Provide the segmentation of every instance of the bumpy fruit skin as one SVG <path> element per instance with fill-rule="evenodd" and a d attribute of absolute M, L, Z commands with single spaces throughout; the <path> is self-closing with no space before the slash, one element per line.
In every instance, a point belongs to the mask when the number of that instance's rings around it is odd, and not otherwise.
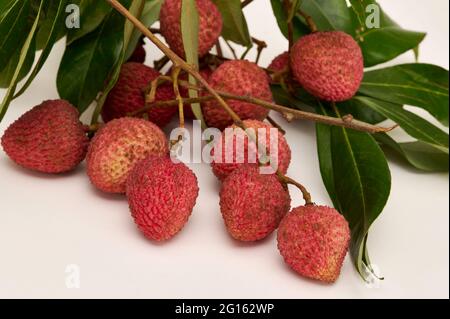
<path fill-rule="evenodd" d="M 62 100 L 47 100 L 24 114 L 10 126 L 4 133 L 1 140 L 2 147 L 8 156 L 15 162 L 23 167 L 33 170 L 46 173 L 61 173 L 69 171 L 75 168 L 85 157 L 89 141 L 85 133 L 84 127 L 79 120 L 79 114 L 76 108 L 66 101 Z"/>
<path fill-rule="evenodd" d="M 208 53 L 220 36 L 222 29 L 222 17 L 216 5 L 210 0 L 196 0 L 196 4 L 199 16 L 198 54 L 201 57 Z M 180 56 L 184 57 L 185 55 L 181 31 L 181 10 L 182 0 L 165 0 L 161 8 L 160 15 L 161 32 L 171 49 Z"/>
<path fill-rule="evenodd" d="M 354 39 L 349 35 L 340 31 L 333 31 L 329 32 L 317 32 L 303 37 L 298 40 L 292 48 L 291 59 L 291 66 L 294 77 L 308 92 L 317 97 L 324 100 L 334 102 L 344 101 L 352 98 L 359 88 L 363 77 L 364 69 L 363 57 L 361 49 Z"/>
<path fill-rule="evenodd" d="M 249 160 L 248 154 L 258 154 L 256 146 L 258 145 L 246 136 L 244 131 L 233 125 L 232 128 L 237 129 L 234 134 L 226 134 L 227 129 L 222 133 L 220 141 L 219 140 L 212 152 L 212 156 L 215 156 L 220 159 L 218 154 L 215 153 L 215 148 L 222 146 L 221 160 L 217 160 L 213 157 L 211 165 L 213 172 L 219 180 L 223 181 L 228 175 L 243 164 L 248 164 Z M 291 160 L 291 150 L 284 136 L 278 130 L 278 168 L 282 173 L 286 173 Z M 271 134 L 270 129 L 274 129 L 270 124 L 255 120 L 245 120 L 244 125 L 249 129 L 253 129 L 256 136 L 261 141 L 258 143 L 263 143 L 262 138 L 259 136 L 258 129 L 265 129 L 266 133 L 265 142 L 267 146 L 267 155 L 272 157 L 271 150 L 274 150 L 275 145 L 270 140 Z M 243 137 L 244 147 L 242 152 L 237 146 L 241 144 L 237 143 L 241 137 Z M 227 159 L 232 159 L 232 161 L 227 163 Z M 251 163 L 251 165 L 257 165 L 257 163 Z"/>
<path fill-rule="evenodd" d="M 290 60 L 289 54 L 288 52 L 284 52 L 276 57 L 274 59 L 268 67 L 268 69 L 277 72 L 279 72 L 285 69 L 289 66 Z"/>
<path fill-rule="evenodd" d="M 223 184 L 220 193 L 220 205 L 223 218 L 228 231 L 233 238 L 242 241 L 257 241 L 265 238 L 273 232 L 278 226 L 282 219 L 290 209 L 290 197 L 288 191 L 282 186 L 275 174 L 260 174 L 259 169 L 255 166 L 247 166 L 243 165 L 227 177 Z"/>
<path fill-rule="evenodd" d="M 266 73 L 255 64 L 244 60 L 234 60 L 225 62 L 214 71 L 209 80 L 209 83 L 214 89 L 232 94 L 243 96 L 250 96 L 264 100 L 271 103 L 273 99 L 269 84 L 269 80 Z M 233 121 L 226 111 L 215 101 L 209 101 L 204 103 L 202 110 L 206 122 L 208 126 L 217 128 L 221 130 L 233 123 Z M 265 108 L 261 106 L 236 100 L 227 100 L 229 105 L 243 120 L 250 119 L 262 120 L 266 118 L 269 111 Z"/>
<path fill-rule="evenodd" d="M 191 214 L 197 198 L 199 190 L 196 176 L 184 163 L 175 163 L 168 157 L 156 157 L 150 156 L 136 165 L 130 174 L 127 181 L 127 190 L 126 192 L 132 216 L 140 231 L 148 238 L 152 240 L 161 241 L 170 239 L 182 229 L 188 220 Z"/>
<path fill-rule="evenodd" d="M 350 236 L 350 231 L 348 223 L 342 215 L 334 209 L 326 206 L 317 206 L 311 205 L 294 208 L 281 222 L 278 232 L 278 248 L 286 263 L 294 270 L 301 275 L 310 278 L 330 283 L 335 282 L 339 276 L 342 265 L 349 246 Z"/>
<path fill-rule="evenodd" d="M 137 163 L 150 155 L 163 156 L 168 155 L 168 142 L 166 137 L 159 127 L 152 123 L 143 119 L 131 118 L 121 118 L 109 122 L 97 132 L 90 144 L 87 157 L 87 173 L 93 185 L 104 192 L 113 193 L 125 193 L 126 181 L 129 173 Z"/>
<path fill-rule="evenodd" d="M 123 65 L 117 82 L 115 86 L 108 96 L 102 111 L 102 118 L 106 123 L 114 119 L 124 117 L 130 112 L 143 108 L 145 105 L 145 98 L 143 90 L 150 85 L 151 81 L 157 78 L 161 73 L 143 64 L 134 62 L 128 62 Z M 163 128 L 172 118 L 177 111 L 177 107 L 166 107 L 156 108 L 151 109 L 148 113 L 149 120 Z M 174 94 L 171 85 L 167 84 L 158 87 L 156 95 L 156 101 L 166 100 L 170 100 L 174 99 Z"/>

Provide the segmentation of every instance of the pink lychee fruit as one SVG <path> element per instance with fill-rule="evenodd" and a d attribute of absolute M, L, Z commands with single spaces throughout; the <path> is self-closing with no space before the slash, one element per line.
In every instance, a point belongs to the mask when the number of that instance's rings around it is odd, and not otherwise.
<path fill-rule="evenodd" d="M 349 35 L 340 31 L 333 31 L 329 32 L 317 32 L 300 38 L 293 46 L 291 51 L 291 67 L 294 77 L 305 90 L 317 97 L 326 101 L 335 102 L 345 101 L 352 98 L 359 89 L 363 77 L 364 69 L 364 65 L 362 52 L 360 47 L 356 41 Z"/>
<path fill-rule="evenodd" d="M 278 231 L 278 248 L 286 263 L 294 270 L 302 276 L 330 283 L 335 282 L 339 276 L 343 262 L 348 250 L 350 238 L 350 231 L 348 223 L 342 215 L 334 209 L 329 207 L 323 206 L 308 205 L 295 208 L 281 221 Z"/>
<path fill-rule="evenodd" d="M 289 66 L 290 60 L 289 56 L 289 52 L 286 51 L 274 58 L 268 67 L 268 69 L 275 72 L 279 72 L 284 70 Z"/>
<path fill-rule="evenodd" d="M 108 96 L 102 110 L 102 118 L 106 123 L 114 119 L 124 117 L 129 113 L 141 109 L 145 106 L 145 89 L 150 86 L 151 82 L 159 76 L 159 72 L 143 64 L 134 62 L 128 62 L 123 65 L 117 82 L 115 86 Z M 148 119 L 159 126 L 164 127 L 172 118 L 178 109 L 175 107 L 154 107 L 148 113 Z M 156 95 L 156 101 L 171 100 L 175 99 L 171 84 L 163 84 L 158 87 Z"/>
<path fill-rule="evenodd" d="M 137 163 L 150 155 L 163 156 L 168 155 L 168 142 L 166 137 L 159 127 L 148 121 L 136 118 L 120 118 L 109 122 L 99 130 L 92 140 L 88 150 L 87 161 L 87 173 L 93 185 L 104 192 L 113 193 L 125 193 L 126 180 L 130 171 Z"/>
<path fill-rule="evenodd" d="M 191 214 L 197 198 L 199 190 L 195 174 L 184 163 L 175 163 L 168 157 L 157 157 L 151 156 L 137 164 L 128 177 L 126 192 L 131 213 L 138 228 L 147 238 L 157 241 L 162 241 L 170 239 L 182 229 L 188 220 Z"/>
<path fill-rule="evenodd" d="M 237 168 L 243 164 L 259 165 L 258 159 L 264 160 L 264 155 L 267 155 L 271 162 L 266 165 L 272 165 L 272 167 L 280 170 L 283 174 L 287 172 L 291 159 L 291 150 L 285 138 L 281 132 L 267 123 L 255 120 L 246 120 L 242 122 L 258 140 L 258 144 L 241 129 L 234 125 L 223 131 L 219 141 L 217 141 L 212 151 L 212 161 L 211 166 L 214 174 L 222 181 L 232 172 Z M 261 147 L 267 148 L 258 153 L 257 144 Z"/>
<path fill-rule="evenodd" d="M 272 93 L 269 84 L 267 74 L 255 64 L 244 60 L 232 60 L 224 63 L 217 68 L 212 74 L 209 79 L 209 84 L 216 90 L 240 96 L 249 96 L 269 102 L 273 101 Z M 202 109 L 205 120 L 208 126 L 217 128 L 221 130 L 234 123 L 232 119 L 224 109 L 214 99 L 204 103 Z M 268 109 L 256 104 L 235 100 L 227 100 L 228 104 L 237 114 L 242 120 L 249 119 L 264 120 L 269 113 Z"/>
<path fill-rule="evenodd" d="M 47 173 L 61 173 L 69 171 L 75 168 L 85 157 L 89 141 L 86 135 L 84 126 L 79 120 L 79 113 L 77 109 L 68 102 L 64 100 L 47 100 L 28 111 L 6 129 L 1 139 L 1 143 L 6 154 L 15 162 L 21 166 L 36 171 Z"/>
<path fill-rule="evenodd" d="M 200 58 L 209 52 L 209 51 L 217 41 L 222 31 L 222 17 L 216 5 L 210 0 L 196 0 L 196 5 L 199 19 L 198 24 L 198 28 L 199 32 L 198 37 L 198 54 Z M 181 28 L 181 12 L 182 0 L 165 0 L 161 8 L 160 15 L 160 20 L 161 32 L 171 49 L 181 57 L 185 57 Z"/>
<path fill-rule="evenodd" d="M 261 174 L 256 166 L 251 166 L 243 165 L 230 174 L 225 180 L 220 191 L 220 203 L 221 211 L 225 224 L 230 235 L 234 238 L 241 241 L 256 241 L 265 238 L 273 232 L 278 226 L 282 219 L 290 209 L 290 197 L 288 192 L 281 184 L 276 175 L 272 174 Z"/>

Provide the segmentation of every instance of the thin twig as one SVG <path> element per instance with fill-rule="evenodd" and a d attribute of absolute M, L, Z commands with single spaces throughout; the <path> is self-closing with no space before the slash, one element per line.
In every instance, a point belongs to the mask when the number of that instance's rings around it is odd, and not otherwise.
<path fill-rule="evenodd" d="M 160 34 L 161 32 L 159 28 L 149 28 L 150 31 L 154 34 Z"/>
<path fill-rule="evenodd" d="M 311 32 L 313 33 L 318 31 L 317 25 L 315 23 L 312 17 L 305 12 L 301 10 L 298 10 L 299 14 L 304 18 Z"/>
<path fill-rule="evenodd" d="M 293 22 L 291 18 L 290 22 L 289 20 L 287 25 L 288 29 L 288 43 L 289 50 L 288 50 L 290 53 L 291 48 L 293 45 L 294 37 L 294 33 Z M 290 13 L 292 5 L 290 1 L 291 0 L 283 0 L 283 4 L 286 15 L 288 17 Z"/>
<path fill-rule="evenodd" d="M 285 184 L 290 184 L 295 186 L 301 191 L 303 195 L 303 199 L 305 200 L 305 205 L 314 205 L 310 194 L 306 188 L 301 184 L 291 178 L 279 173 L 277 173 L 277 175 L 280 181 Z"/>
<path fill-rule="evenodd" d="M 254 44 L 255 43 L 257 46 L 257 56 L 255 62 L 257 65 L 259 62 L 262 51 L 266 48 L 267 48 L 267 43 L 261 40 L 256 39 L 256 38 L 253 37 L 251 38 Z"/>
<path fill-rule="evenodd" d="M 241 8 L 245 8 L 245 7 L 253 2 L 253 0 L 244 0 L 241 5 Z"/>
<path fill-rule="evenodd" d="M 284 134 L 285 136 L 286 132 L 269 114 L 266 119 L 271 125 L 278 129 L 283 136 Z"/>
<path fill-rule="evenodd" d="M 164 55 L 161 59 L 157 60 L 154 61 L 154 68 L 159 71 L 171 60 L 166 56 Z"/>
<path fill-rule="evenodd" d="M 224 41 L 227 46 L 231 52 L 234 58 L 235 59 L 237 60 L 238 58 L 235 50 L 229 42 L 228 40 L 224 39 Z"/>

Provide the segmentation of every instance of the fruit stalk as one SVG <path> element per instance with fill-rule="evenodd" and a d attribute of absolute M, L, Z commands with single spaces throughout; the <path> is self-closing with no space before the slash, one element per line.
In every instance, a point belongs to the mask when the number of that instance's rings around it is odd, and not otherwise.
<path fill-rule="evenodd" d="M 382 127 L 356 120 L 351 117 L 343 118 L 336 118 L 289 108 L 284 106 L 269 102 L 249 96 L 240 96 L 220 91 L 216 91 L 218 95 L 219 95 L 226 100 L 238 100 L 259 105 L 286 115 L 290 118 L 307 120 L 334 126 L 339 126 L 363 132 L 373 133 L 388 132 L 396 128 L 396 126 L 388 127 Z M 152 108 L 157 107 L 165 107 L 178 105 L 179 101 L 177 100 L 171 100 L 154 102 L 150 99 L 147 99 L 148 105 L 139 110 L 137 110 L 128 114 L 130 116 L 136 116 L 147 111 Z M 215 99 L 215 97 L 211 95 L 207 95 L 196 98 L 182 98 L 184 104 L 199 103 Z M 201 88 L 192 85 L 184 81 L 179 81 L 180 85 L 187 88 L 201 90 Z M 171 78 L 165 77 L 161 79 L 168 80 Z"/>

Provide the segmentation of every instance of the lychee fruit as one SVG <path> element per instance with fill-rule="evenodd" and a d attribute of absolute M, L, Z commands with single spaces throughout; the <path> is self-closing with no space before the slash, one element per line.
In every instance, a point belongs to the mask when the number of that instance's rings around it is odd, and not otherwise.
<path fill-rule="evenodd" d="M 233 238 L 242 241 L 255 241 L 263 239 L 272 233 L 278 226 L 282 219 L 290 209 L 290 197 L 288 192 L 279 181 L 276 175 L 272 174 L 261 174 L 257 166 L 249 166 L 243 165 L 237 169 L 227 177 L 222 185 L 220 193 L 220 207 L 223 218 L 228 231 Z"/>
<path fill-rule="evenodd" d="M 222 17 L 216 5 L 210 0 L 196 0 L 196 5 L 198 12 L 199 19 L 198 24 L 199 28 L 198 41 L 198 55 L 201 57 L 208 53 L 218 39 L 222 31 Z M 165 0 L 161 8 L 160 15 L 160 20 L 161 32 L 171 49 L 181 57 L 185 56 L 181 30 L 181 12 L 182 0 Z"/>
<path fill-rule="evenodd" d="M 137 164 L 128 177 L 126 191 L 130 209 L 133 218 L 139 229 L 147 238 L 158 241 L 166 240 L 171 238 L 181 230 L 188 220 L 191 214 L 197 198 L 199 190 L 196 176 L 184 163 L 174 163 L 170 157 L 157 157 L 151 156 Z"/>
<path fill-rule="evenodd" d="M 247 129 L 250 129 L 253 134 L 257 139 L 257 143 L 248 136 L 245 131 L 234 125 L 224 131 L 212 150 L 212 161 L 211 166 L 214 174 L 222 181 L 232 172 L 244 163 L 258 166 L 258 159 L 265 159 L 259 154 L 267 155 L 271 162 L 266 165 L 272 165 L 273 168 L 278 168 L 283 174 L 287 172 L 291 159 L 291 150 L 285 138 L 281 132 L 267 123 L 255 120 L 245 120 L 243 122 Z M 261 147 L 265 146 L 266 150 L 258 153 L 257 144 Z M 276 149 L 278 150 L 275 154 Z"/>
<path fill-rule="evenodd" d="M 1 143 L 6 154 L 15 162 L 21 166 L 36 171 L 48 173 L 60 173 L 69 171 L 75 168 L 85 157 L 89 141 L 86 135 L 84 126 L 79 120 L 79 113 L 77 109 L 68 102 L 64 100 L 47 100 L 28 111 L 6 129 L 1 139 Z"/>
<path fill-rule="evenodd" d="M 279 72 L 284 70 L 289 66 L 290 60 L 289 55 L 289 51 L 288 53 L 287 51 L 283 53 L 274 58 L 273 60 L 268 67 L 268 69 L 275 72 Z"/>
<path fill-rule="evenodd" d="M 102 118 L 106 123 L 114 119 L 126 116 L 131 112 L 141 109 L 145 106 L 145 95 L 144 90 L 150 86 L 151 82 L 161 74 L 152 68 L 140 63 L 132 62 L 123 64 L 117 83 L 108 96 L 102 110 Z M 176 105 L 172 107 L 156 107 L 148 111 L 148 119 L 159 126 L 163 127 L 168 124 L 177 111 Z M 163 84 L 158 87 L 156 95 L 156 101 L 171 100 L 175 98 L 171 84 Z"/>
<path fill-rule="evenodd" d="M 163 156 L 168 155 L 168 142 L 166 137 L 159 127 L 148 121 L 136 118 L 120 118 L 109 122 L 99 130 L 92 140 L 87 155 L 87 173 L 93 185 L 104 192 L 113 193 L 125 193 L 126 180 L 130 171 L 137 163 L 150 155 Z"/>
<path fill-rule="evenodd" d="M 339 276 L 343 262 L 348 250 L 350 238 L 350 231 L 348 223 L 342 215 L 334 209 L 329 207 L 323 206 L 308 205 L 295 208 L 283 219 L 278 230 L 278 248 L 286 263 L 294 270 L 302 276 L 330 283 L 335 282 Z"/>
<path fill-rule="evenodd" d="M 249 96 L 269 102 L 273 101 L 272 93 L 269 84 L 269 80 L 266 73 L 255 64 L 244 60 L 232 60 L 224 63 L 215 70 L 210 77 L 209 84 L 216 90 L 240 96 Z M 217 128 L 221 130 L 233 123 L 232 119 L 224 109 L 215 100 L 211 100 L 204 103 L 202 108 L 206 123 L 211 127 Z M 269 110 L 261 106 L 255 104 L 234 100 L 227 100 L 228 104 L 237 114 L 242 120 L 251 119 L 262 120 L 267 117 Z"/>
<path fill-rule="evenodd" d="M 345 101 L 352 98 L 358 90 L 363 79 L 364 67 L 363 57 L 361 49 L 356 41 L 349 35 L 340 31 L 333 31 L 329 32 L 317 32 L 300 38 L 293 46 L 291 51 L 291 69 L 296 80 L 311 94 L 326 101 L 335 102 Z"/>

